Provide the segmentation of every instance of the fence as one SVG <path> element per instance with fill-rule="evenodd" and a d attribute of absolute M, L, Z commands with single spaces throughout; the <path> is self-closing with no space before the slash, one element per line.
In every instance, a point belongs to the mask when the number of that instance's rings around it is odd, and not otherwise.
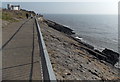
<path fill-rule="evenodd" d="M 50 82 L 54 82 L 52 81 L 56 82 L 56 78 L 53 71 L 51 63 L 49 57 L 45 44 L 43 38 L 39 24 L 37 19 L 35 16 L 36 28 L 37 26 L 38 39 L 40 51 L 41 60 L 43 75 L 43 80 L 46 80 Z"/>

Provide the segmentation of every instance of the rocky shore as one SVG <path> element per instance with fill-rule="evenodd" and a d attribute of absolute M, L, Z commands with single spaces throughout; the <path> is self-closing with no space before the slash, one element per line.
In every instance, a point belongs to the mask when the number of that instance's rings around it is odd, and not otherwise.
<path fill-rule="evenodd" d="M 61 32 L 65 33 L 69 35 L 75 34 L 72 29 L 69 28 L 64 26 L 52 21 L 49 20 L 47 20 L 43 22 L 46 22 L 48 26 L 53 28 Z"/>
<path fill-rule="evenodd" d="M 50 27 L 51 27 L 57 30 L 66 34 L 71 35 L 68 37 L 70 37 L 75 40 L 79 42 L 81 44 L 85 46 L 87 48 L 84 48 L 84 49 L 96 57 L 100 60 L 106 61 L 107 62 L 113 65 L 114 66 L 119 60 L 119 54 L 118 53 L 106 48 L 101 52 L 99 50 L 95 50 L 93 46 L 81 41 L 80 39 L 75 37 L 73 34 L 75 34 L 72 29 L 69 28 L 59 24 L 55 22 L 48 20 L 43 21 Z"/>
<path fill-rule="evenodd" d="M 83 42 L 79 39 L 74 36 L 75 33 L 74 33 L 72 29 L 69 28 L 52 21 L 44 19 L 45 18 L 41 17 L 39 18 L 41 29 L 43 34 L 44 40 L 46 44 L 50 59 L 52 63 L 53 69 L 58 80 L 116 80 L 120 79 L 119 74 L 120 70 L 114 67 L 114 65 L 117 61 L 118 63 L 119 54 L 109 49 L 106 49 L 101 52 L 97 50 L 95 50 L 93 46 Z"/>

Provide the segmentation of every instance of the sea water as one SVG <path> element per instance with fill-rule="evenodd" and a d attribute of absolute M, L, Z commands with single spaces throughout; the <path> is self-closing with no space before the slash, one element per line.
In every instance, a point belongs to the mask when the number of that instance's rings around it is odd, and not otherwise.
<path fill-rule="evenodd" d="M 100 50 L 106 48 L 113 50 L 117 52 L 118 52 L 118 16 L 116 15 L 90 15 L 68 14 L 46 14 L 43 16 L 47 19 L 52 20 L 60 24 L 67 26 L 72 29 L 74 30 L 74 31 L 79 37 L 84 39 L 84 41 L 92 45 L 96 48 Z"/>
<path fill-rule="evenodd" d="M 97 49 L 101 51 L 106 48 L 110 49 L 119 53 L 120 44 L 118 43 L 120 39 L 118 34 L 119 34 L 118 27 L 118 16 L 116 15 L 89 15 L 73 14 L 46 14 L 43 16 L 47 19 L 51 20 L 68 27 L 74 30 L 74 31 L 78 37 L 79 38 L 80 38 L 85 41 L 84 42 L 88 43 L 92 45 Z M 120 60 L 115 66 L 118 68 L 120 68 Z"/>

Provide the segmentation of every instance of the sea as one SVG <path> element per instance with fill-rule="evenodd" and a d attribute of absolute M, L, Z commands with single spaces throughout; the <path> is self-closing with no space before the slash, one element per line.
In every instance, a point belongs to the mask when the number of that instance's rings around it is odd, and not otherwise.
<path fill-rule="evenodd" d="M 73 29 L 73 30 L 79 38 L 80 38 L 85 42 L 89 44 L 94 46 L 97 49 L 101 51 L 106 48 L 113 50 L 117 52 L 119 52 L 118 46 L 119 47 L 120 47 L 120 45 L 118 45 L 118 16 L 116 15 L 92 15 L 84 14 L 86 15 L 80 14 L 44 14 L 44 16 L 45 18 L 56 22 L 60 24 L 68 27 L 72 29 Z"/>

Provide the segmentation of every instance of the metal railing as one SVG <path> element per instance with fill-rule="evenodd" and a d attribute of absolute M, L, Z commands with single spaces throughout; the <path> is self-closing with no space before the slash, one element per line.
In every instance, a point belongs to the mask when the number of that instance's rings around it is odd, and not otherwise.
<path fill-rule="evenodd" d="M 52 81 L 56 82 L 56 78 L 54 73 L 52 67 L 49 57 L 45 44 L 43 38 L 39 24 L 37 18 L 35 17 L 36 26 L 37 26 L 38 39 L 40 51 L 41 60 L 42 68 L 43 76 L 43 80 L 46 80 L 50 82 L 54 82 Z"/>

